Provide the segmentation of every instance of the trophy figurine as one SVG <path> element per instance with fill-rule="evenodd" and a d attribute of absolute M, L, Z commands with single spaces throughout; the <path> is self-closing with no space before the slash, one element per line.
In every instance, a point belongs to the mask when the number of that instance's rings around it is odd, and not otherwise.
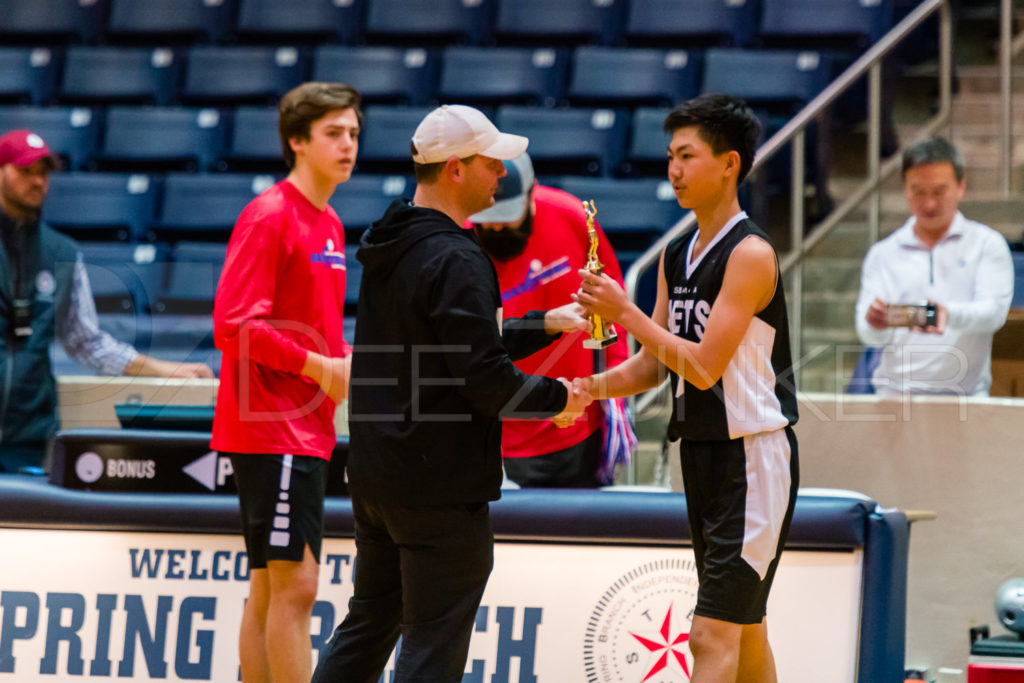
<path fill-rule="evenodd" d="M 598 243 L 598 236 L 594 222 L 596 210 L 593 200 L 588 201 L 584 200 L 582 204 L 585 212 L 590 244 L 588 258 L 585 268 L 594 275 L 599 275 L 603 272 L 604 266 L 599 260 L 597 255 Z M 596 314 L 591 314 L 587 317 L 594 325 L 589 337 L 583 341 L 583 347 L 590 349 L 598 349 L 605 348 L 615 343 L 617 339 L 616 333 Z"/>

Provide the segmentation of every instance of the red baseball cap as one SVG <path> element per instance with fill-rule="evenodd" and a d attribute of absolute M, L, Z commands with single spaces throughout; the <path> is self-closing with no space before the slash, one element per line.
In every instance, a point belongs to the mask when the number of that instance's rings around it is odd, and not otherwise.
<path fill-rule="evenodd" d="M 52 167 L 57 166 L 56 158 L 40 136 L 28 130 L 15 130 L 0 136 L 0 166 L 12 163 L 18 166 L 25 167 L 30 166 L 38 160 L 44 158 L 49 158 Z"/>

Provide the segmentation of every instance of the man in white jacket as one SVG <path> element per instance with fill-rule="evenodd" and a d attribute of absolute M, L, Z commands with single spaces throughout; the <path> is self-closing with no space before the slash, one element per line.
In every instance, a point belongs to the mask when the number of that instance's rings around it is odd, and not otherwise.
<path fill-rule="evenodd" d="M 856 317 L 857 334 L 866 346 L 880 347 L 879 361 L 870 379 L 876 394 L 887 395 L 906 393 L 987 396 L 991 382 L 991 350 L 993 334 L 1005 323 L 1013 293 L 1014 275 L 1008 244 L 1001 234 L 984 225 L 965 218 L 958 208 L 965 192 L 964 163 L 960 152 L 945 139 L 935 138 L 914 145 L 905 152 L 902 163 L 904 189 L 912 217 L 892 234 L 871 247 L 863 263 Z M 924 325 L 902 326 L 892 305 L 930 303 L 935 314 Z"/>

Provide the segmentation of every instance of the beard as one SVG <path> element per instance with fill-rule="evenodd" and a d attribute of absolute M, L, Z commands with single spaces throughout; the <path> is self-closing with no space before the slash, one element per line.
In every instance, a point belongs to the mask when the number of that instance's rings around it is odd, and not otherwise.
<path fill-rule="evenodd" d="M 521 224 L 516 228 L 509 227 L 499 230 L 487 229 L 480 226 L 476 226 L 476 233 L 484 250 L 495 260 L 501 262 L 508 261 L 520 255 L 524 252 L 532 234 L 533 220 L 532 213 L 528 211 Z"/>

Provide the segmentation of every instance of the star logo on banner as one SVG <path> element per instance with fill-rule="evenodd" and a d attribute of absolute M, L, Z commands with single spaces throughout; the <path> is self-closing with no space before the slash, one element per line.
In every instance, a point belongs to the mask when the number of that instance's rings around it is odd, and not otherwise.
<path fill-rule="evenodd" d="M 667 668 L 675 669 L 676 662 L 689 681 L 690 675 L 689 666 L 683 650 L 683 644 L 689 640 L 690 633 L 679 633 L 673 637 L 671 625 L 672 605 L 670 604 L 661 627 L 656 636 L 650 637 L 631 632 L 630 635 L 638 641 L 652 653 L 656 655 L 657 659 L 642 680 L 646 681 L 659 672 Z"/>

